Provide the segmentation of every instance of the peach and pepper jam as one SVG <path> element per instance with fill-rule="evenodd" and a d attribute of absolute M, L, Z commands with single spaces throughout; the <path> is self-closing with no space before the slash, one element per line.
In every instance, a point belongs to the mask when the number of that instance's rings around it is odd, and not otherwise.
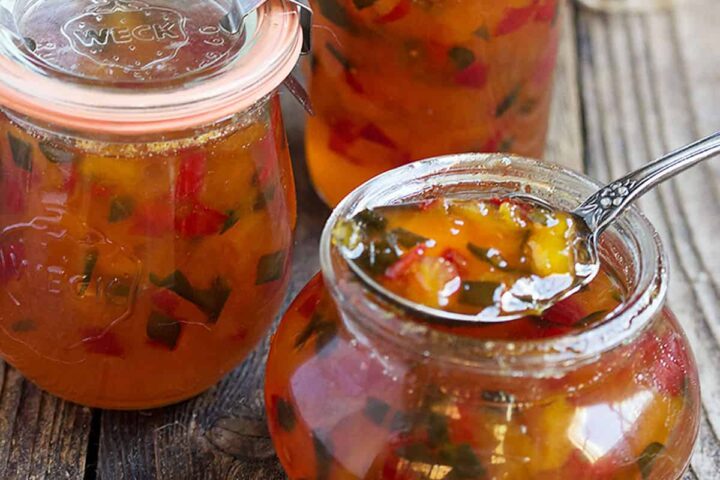
<path fill-rule="evenodd" d="M 553 211 L 523 200 L 491 198 L 487 200 L 442 199 L 424 203 L 365 210 L 349 220 L 339 222 L 334 231 L 334 243 L 352 260 L 383 286 L 405 298 L 430 307 L 489 318 L 540 312 L 571 289 L 585 273 L 579 257 L 585 244 L 579 238 L 577 220 L 567 212 Z"/>
<path fill-rule="evenodd" d="M 184 138 L 146 143 L 107 143 L 47 135 L 0 117 L 0 349 L 4 358 L 41 387 L 57 395 L 82 404 L 112 408 L 139 408 L 170 403 L 191 396 L 209 387 L 234 366 L 254 347 L 279 309 L 287 281 L 295 205 L 293 181 L 277 96 L 263 99 L 240 120 Z"/>
<path fill-rule="evenodd" d="M 407 319 L 397 318 L 397 330 L 389 326 L 392 308 L 376 313 L 384 317 L 382 336 L 351 308 L 335 303 L 319 275 L 307 285 L 287 312 L 272 343 L 266 378 L 266 399 L 272 436 L 279 456 L 291 479 L 451 480 L 500 479 L 620 479 L 655 480 L 678 478 L 687 464 L 697 429 L 698 388 L 695 364 L 677 322 L 667 309 L 659 311 L 638 337 L 591 358 L 546 366 L 547 370 L 531 371 L 509 358 L 472 359 L 467 354 L 468 342 L 515 342 L 519 349 L 524 342 L 547 342 L 551 351 L 554 342 L 602 327 L 610 312 L 620 309 L 628 294 L 615 272 L 605 263 L 599 275 L 584 289 L 541 314 L 501 324 L 446 324 L 417 319 L 433 332 L 455 338 L 461 352 L 424 350 L 415 336 L 405 337 Z M 356 259 L 388 288 L 424 305 L 473 312 L 492 303 L 498 285 L 516 278 L 518 271 L 557 272 L 570 269 L 563 230 L 568 226 L 559 213 L 523 211 L 515 202 L 441 200 L 428 204 L 413 204 L 367 210 L 336 228 L 335 249 L 363 244 L 372 247 Z M 346 299 L 351 304 L 372 300 L 357 281 L 358 297 Z M 358 225 L 373 232 L 371 241 L 353 229 Z M 354 234 L 361 237 L 357 243 L 346 243 Z M 383 308 L 377 302 L 365 315 Z M 587 341 L 604 342 L 599 335 Z"/>
<path fill-rule="evenodd" d="M 311 95 L 317 115 L 308 120 L 306 142 L 308 164 L 316 189 L 327 203 L 334 205 L 354 188 L 377 174 L 413 160 L 449 153 L 470 152 L 510 152 L 538 158 L 543 154 L 552 86 L 552 78 L 558 50 L 558 0 L 433 1 L 421 0 L 312 0 L 319 24 L 314 30 L 311 84 Z"/>

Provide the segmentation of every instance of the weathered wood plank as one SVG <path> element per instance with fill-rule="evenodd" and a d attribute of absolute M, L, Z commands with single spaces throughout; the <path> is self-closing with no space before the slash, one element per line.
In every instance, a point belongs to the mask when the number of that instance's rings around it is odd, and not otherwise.
<path fill-rule="evenodd" d="M 720 90 L 720 76 L 707 75 L 704 79 L 685 68 L 685 52 L 697 50 L 696 40 L 717 31 L 712 28 L 703 32 L 703 22 L 697 21 L 696 12 L 718 7 L 713 0 L 690 2 L 672 12 L 613 16 L 584 12 L 579 15 L 579 33 L 581 84 L 587 136 L 587 153 L 591 174 L 604 179 L 617 176 L 669 150 L 720 127 L 720 123 L 704 111 L 712 108 L 713 104 L 705 104 L 693 98 L 691 92 L 698 90 L 704 92 Z M 699 442 L 688 478 L 715 478 L 720 470 L 720 442 L 717 435 L 720 425 L 720 373 L 716 367 L 720 361 L 720 328 L 719 261 L 720 247 L 711 234 L 720 228 L 719 178 L 715 166 L 704 165 L 665 185 L 644 199 L 640 204 L 656 226 L 665 244 L 672 274 L 669 302 L 689 336 L 699 363 L 703 393 L 703 412 Z M 703 55 L 706 67 L 720 73 L 720 58 Z M 678 27 L 682 17 L 684 34 Z"/>
<path fill-rule="evenodd" d="M 5 480 L 24 479 L 60 479 L 81 480 L 84 476 L 92 414 L 90 409 L 68 403 L 41 391 L 4 362 L 0 362 L 0 478 Z"/>
<path fill-rule="evenodd" d="M 584 144 L 582 132 L 582 114 L 580 106 L 580 97 L 578 76 L 576 35 L 575 28 L 575 8 L 573 2 L 565 2 L 561 15 L 560 22 L 562 30 L 562 38 L 558 58 L 548 137 L 548 141 L 545 153 L 545 159 L 577 170 L 582 170 L 584 165 Z"/>

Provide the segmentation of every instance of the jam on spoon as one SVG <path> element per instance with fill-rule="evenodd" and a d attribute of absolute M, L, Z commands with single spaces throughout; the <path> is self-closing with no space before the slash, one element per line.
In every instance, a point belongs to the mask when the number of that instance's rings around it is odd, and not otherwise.
<path fill-rule="evenodd" d="M 601 188 L 573 211 L 562 211 L 531 195 L 517 194 L 510 197 L 472 200 L 444 198 L 427 203 L 382 207 L 361 211 L 351 218 L 338 222 L 333 235 L 336 245 L 340 247 L 352 271 L 376 293 L 418 315 L 448 322 L 504 322 L 530 315 L 537 315 L 588 285 L 601 270 L 598 249 L 599 236 L 634 200 L 661 182 L 700 162 L 720 153 L 720 132 L 675 151 Z M 424 236 L 421 229 L 438 227 L 440 237 Z M 460 273 L 473 265 L 467 277 Z M 481 269 L 476 261 L 487 264 Z M 438 255 L 438 247 L 447 248 Z"/>

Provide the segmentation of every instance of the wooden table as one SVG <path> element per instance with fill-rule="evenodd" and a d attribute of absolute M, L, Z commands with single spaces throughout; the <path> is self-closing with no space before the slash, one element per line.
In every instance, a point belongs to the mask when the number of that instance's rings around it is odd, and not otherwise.
<path fill-rule="evenodd" d="M 720 0 L 685 0 L 682 6 L 671 12 L 612 16 L 570 9 L 564 16 L 565 36 L 557 78 L 555 102 L 547 158 L 586 170 L 601 180 L 616 176 L 668 150 L 720 128 Z M 266 429 L 261 395 L 267 340 L 246 362 L 214 388 L 189 402 L 155 411 L 117 412 L 93 410 L 65 402 L 40 391 L 3 363 L 0 388 L 0 479 L 174 479 L 266 479 L 285 478 L 275 458 Z M 720 243 L 714 235 L 720 233 L 720 160 L 694 169 L 645 198 L 642 205 L 663 238 L 673 272 L 669 301 L 689 336 L 699 363 L 703 393 L 701 434 L 687 479 L 720 479 Z M 291 296 L 295 294 L 318 268 L 317 247 L 319 233 L 328 212 L 310 189 L 303 161 L 302 113 L 289 95 L 285 95 L 286 116 L 297 175 L 300 212 Z"/>

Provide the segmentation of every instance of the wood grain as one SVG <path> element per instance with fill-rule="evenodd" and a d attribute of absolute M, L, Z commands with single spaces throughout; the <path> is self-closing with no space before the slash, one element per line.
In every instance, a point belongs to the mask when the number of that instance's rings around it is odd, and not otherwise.
<path fill-rule="evenodd" d="M 26 380 L 14 369 L 0 361 L 0 477 L 4 480 L 27 479 L 82 479 L 84 475 L 92 413 L 89 409 L 65 402 L 42 391 Z"/>
<path fill-rule="evenodd" d="M 579 15 L 578 39 L 587 153 L 591 174 L 604 179 L 614 177 L 672 149 L 720 128 L 716 110 L 719 103 L 705 103 L 694 98 L 695 91 L 706 100 L 717 93 L 720 87 L 720 56 L 702 55 L 704 64 L 694 70 L 687 67 L 695 60 L 705 34 L 716 33 L 704 20 L 713 9 L 720 14 L 715 0 L 699 0 L 686 3 L 675 11 L 628 15 L 606 15 L 583 12 Z M 713 234 L 720 231 L 720 179 L 716 165 L 706 164 L 686 173 L 647 196 L 641 203 L 642 208 L 654 223 L 664 242 L 669 259 L 671 278 L 668 301 L 688 334 L 699 364 L 703 397 L 700 439 L 687 478 L 716 479 L 720 470 L 720 406 L 717 401 L 720 396 L 720 315 L 720 247 Z"/>

